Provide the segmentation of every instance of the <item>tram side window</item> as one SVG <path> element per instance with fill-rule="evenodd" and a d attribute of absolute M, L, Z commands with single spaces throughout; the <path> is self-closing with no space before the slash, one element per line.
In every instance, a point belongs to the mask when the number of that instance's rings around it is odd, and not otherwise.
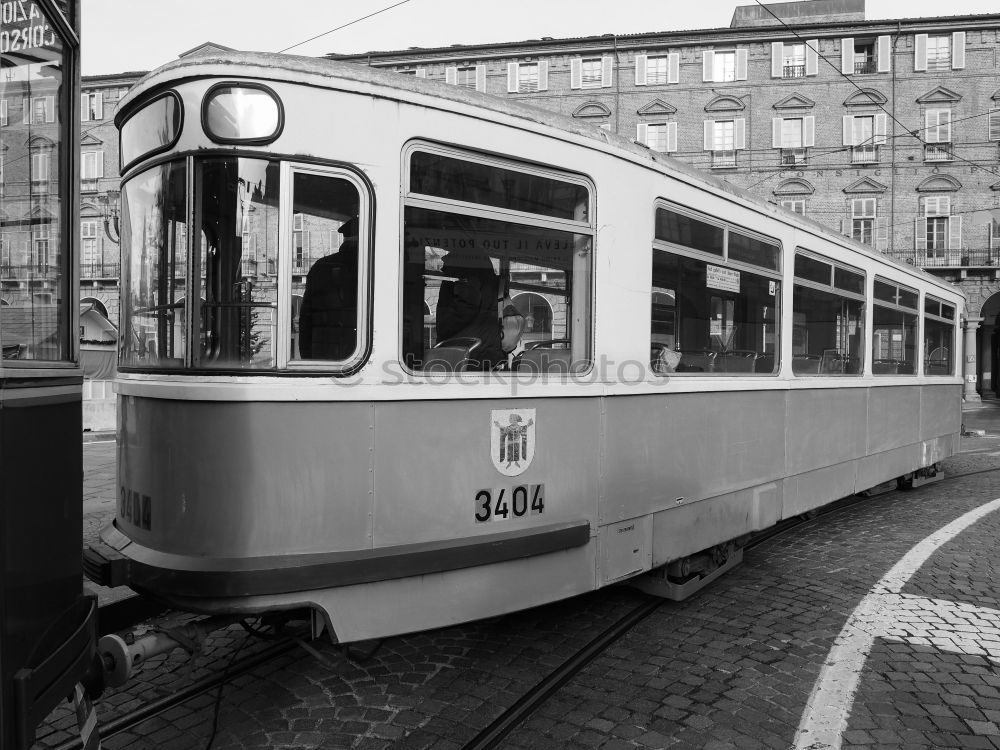
<path fill-rule="evenodd" d="M 651 365 L 657 373 L 691 373 L 734 374 L 775 373 L 777 368 L 780 280 L 746 270 L 720 266 L 706 261 L 657 248 L 653 250 L 652 295 Z"/>
<path fill-rule="evenodd" d="M 255 159 L 226 157 L 206 159 L 199 163 L 195 186 L 196 221 L 201 229 L 201 242 L 196 245 L 197 256 L 194 260 L 198 297 L 192 296 L 192 304 L 200 309 L 195 316 L 198 331 L 194 353 L 194 366 L 212 369 L 272 369 L 276 367 L 275 336 L 277 320 L 277 277 L 268 273 L 277 250 L 279 169 L 277 162 Z"/>
<path fill-rule="evenodd" d="M 955 324 L 955 306 L 926 296 L 925 301 L 924 328 L 924 375 L 948 376 L 954 374 L 954 345 L 956 329 Z"/>
<path fill-rule="evenodd" d="M 829 375 L 860 374 L 863 365 L 864 305 L 864 275 L 859 271 L 843 268 L 831 262 L 798 252 L 795 258 L 793 300 L 792 368 L 795 375 Z"/>
<path fill-rule="evenodd" d="M 347 180 L 327 175 L 295 173 L 293 177 L 292 272 L 293 296 L 302 295 L 297 317 L 292 316 L 291 355 L 293 359 L 339 361 L 350 359 L 359 347 L 358 329 L 360 316 L 359 301 L 360 282 L 359 263 L 360 196 L 356 187 Z"/>
<path fill-rule="evenodd" d="M 183 162 L 169 162 L 151 168 L 127 182 L 122 193 L 123 211 L 122 246 L 123 250 L 122 311 L 123 329 L 120 344 L 120 363 L 124 366 L 178 368 L 184 366 L 185 338 L 186 237 L 185 226 L 186 196 L 186 170 Z"/>
<path fill-rule="evenodd" d="M 488 218 L 407 206 L 404 213 L 404 299 L 402 339 L 405 365 L 412 370 L 433 372 L 514 370 L 519 372 L 570 373 L 589 367 L 591 237 L 583 234 Z M 501 322 L 510 307 L 516 309 L 522 318 L 520 341 L 503 341 Z"/>
<path fill-rule="evenodd" d="M 916 345 L 918 333 L 917 292 L 887 280 L 876 278 L 874 289 L 872 353 L 873 359 L 872 371 L 874 375 L 916 374 Z"/>

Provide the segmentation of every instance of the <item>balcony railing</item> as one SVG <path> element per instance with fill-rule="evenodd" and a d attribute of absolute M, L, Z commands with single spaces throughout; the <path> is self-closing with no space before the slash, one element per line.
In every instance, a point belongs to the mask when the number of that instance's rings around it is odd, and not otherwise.
<path fill-rule="evenodd" d="M 42 263 L 18 264 L 0 263 L 0 279 L 7 280 L 50 280 L 56 278 L 60 271 L 60 267 L 54 264 Z"/>
<path fill-rule="evenodd" d="M 900 261 L 922 268 L 995 268 L 1000 269 L 1000 248 L 974 248 L 955 250 L 912 250 L 894 251 L 886 254 Z"/>
<path fill-rule="evenodd" d="M 938 143 L 936 144 L 925 144 L 925 161 L 931 162 L 944 161 L 950 161 L 953 159 L 952 144 L 948 143 Z"/>
<path fill-rule="evenodd" d="M 877 66 L 875 58 L 866 58 L 863 60 L 855 61 L 854 68 L 854 74 L 871 74 L 877 72 Z"/>
<path fill-rule="evenodd" d="M 806 66 L 803 64 L 799 65 L 783 65 L 783 78 L 794 78 L 805 77 L 806 73 Z"/>
<path fill-rule="evenodd" d="M 805 164 L 807 160 L 807 150 L 803 148 L 781 148 L 781 165 L 790 165 Z"/>
<path fill-rule="evenodd" d="M 856 164 L 863 163 L 873 163 L 878 162 L 878 147 L 874 145 L 860 145 L 852 147 L 851 159 L 852 163 Z"/>
<path fill-rule="evenodd" d="M 80 268 L 81 279 L 111 279 L 120 277 L 120 264 L 116 263 L 82 262 Z"/>
<path fill-rule="evenodd" d="M 713 168 L 722 167 L 737 167 L 736 150 L 717 150 L 713 152 L 712 165 Z"/>

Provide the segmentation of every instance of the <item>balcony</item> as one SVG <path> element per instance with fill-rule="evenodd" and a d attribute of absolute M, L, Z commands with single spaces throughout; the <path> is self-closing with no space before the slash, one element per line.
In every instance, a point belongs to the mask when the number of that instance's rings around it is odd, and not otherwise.
<path fill-rule="evenodd" d="M 852 164 L 878 163 L 878 147 L 874 145 L 861 145 L 852 147 L 851 158 Z"/>
<path fill-rule="evenodd" d="M 784 65 L 782 78 L 800 78 L 806 76 L 806 66 L 803 64 L 799 65 Z"/>
<path fill-rule="evenodd" d="M 807 163 L 807 150 L 804 148 L 781 148 L 780 164 L 788 166 L 795 165 L 801 165 Z"/>
<path fill-rule="evenodd" d="M 924 160 L 928 162 L 936 162 L 949 161 L 953 160 L 952 143 L 927 143 L 925 146 L 925 153 Z"/>
<path fill-rule="evenodd" d="M 872 74 L 877 72 L 877 64 L 875 58 L 866 58 L 862 60 L 856 60 L 854 64 L 854 74 Z"/>
<path fill-rule="evenodd" d="M 80 274 L 81 280 L 106 279 L 117 279 L 120 275 L 120 264 L 116 263 L 82 262 L 80 266 Z"/>
<path fill-rule="evenodd" d="M 955 250 L 936 250 L 918 251 L 910 250 L 896 251 L 886 254 L 900 261 L 922 268 L 938 268 L 943 269 L 956 268 L 960 269 L 969 268 L 989 268 L 1000 269 L 1000 247 L 991 248 L 975 248 Z"/>
<path fill-rule="evenodd" d="M 712 168 L 732 168 L 737 167 L 736 150 L 717 150 L 712 152 Z"/>

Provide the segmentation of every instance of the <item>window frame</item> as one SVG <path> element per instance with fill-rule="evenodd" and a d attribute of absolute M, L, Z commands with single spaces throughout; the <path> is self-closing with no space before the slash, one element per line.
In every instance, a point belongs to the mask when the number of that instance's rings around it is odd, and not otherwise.
<path fill-rule="evenodd" d="M 922 322 L 923 310 L 921 304 L 921 294 L 918 288 L 912 287 L 888 277 L 876 274 L 873 280 L 871 304 L 872 334 L 869 348 L 871 359 L 872 377 L 916 377 L 922 364 L 919 360 L 922 334 L 923 329 Z M 875 341 L 875 314 L 878 307 L 896 312 L 913 316 L 915 321 L 914 330 L 915 339 L 913 345 L 913 368 L 911 373 L 874 373 L 874 367 L 876 360 L 874 349 Z M 879 298 L 874 292 L 875 285 L 880 284 L 895 287 L 897 302 L 893 303 Z M 900 292 L 905 292 L 914 296 L 915 300 L 915 306 L 911 307 L 898 303 Z"/>
<path fill-rule="evenodd" d="M 414 208 L 520 224 L 525 226 L 585 235 L 590 238 L 589 271 L 589 288 L 585 290 L 587 309 L 587 328 L 585 346 L 588 361 L 587 366 L 571 373 L 575 377 L 592 372 L 595 366 L 594 358 L 596 329 L 595 322 L 595 274 L 596 268 L 594 248 L 597 236 L 597 225 L 595 217 L 596 185 L 588 175 L 486 153 L 420 139 L 414 139 L 406 143 L 401 151 L 402 190 L 399 216 L 401 234 L 406 208 Z M 411 188 L 411 171 L 412 157 L 417 151 L 578 185 L 587 190 L 588 203 L 586 220 L 567 219 L 513 209 L 413 192 Z M 406 363 L 400 317 L 396 322 L 398 336 L 397 349 L 398 363 L 408 375 L 431 379 L 436 376 L 435 372 L 411 369 Z M 499 377 L 506 378 L 517 377 L 517 371 L 462 371 L 462 377 L 485 378 Z M 569 373 L 546 373 L 542 376 L 560 379 L 570 377 Z M 566 293 L 572 298 L 576 290 L 570 287 Z M 400 316 L 403 308 L 401 282 L 400 295 Z M 400 282 L 405 266 L 400 262 Z"/>
<path fill-rule="evenodd" d="M 949 325 L 951 329 L 951 334 L 949 342 L 952 354 L 949 373 L 927 373 L 927 368 L 929 352 L 923 351 L 921 361 L 921 375 L 928 377 L 954 377 L 958 361 L 956 344 L 959 326 L 958 321 L 958 312 L 956 304 L 925 293 L 921 316 L 922 333 L 921 340 L 926 345 L 927 320 Z M 928 303 L 938 304 L 939 314 L 934 314 L 927 310 Z M 944 307 L 951 308 L 952 314 L 950 318 L 945 316 L 942 311 Z"/>

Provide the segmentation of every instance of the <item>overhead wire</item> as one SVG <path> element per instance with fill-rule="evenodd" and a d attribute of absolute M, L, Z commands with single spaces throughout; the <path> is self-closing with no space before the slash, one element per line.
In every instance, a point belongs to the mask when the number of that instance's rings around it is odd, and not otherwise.
<path fill-rule="evenodd" d="M 401 0 L 401 1 L 341 25 L 280 50 L 278 50 L 278 55 L 300 46 L 343 29 L 367 19 L 375 16 L 402 5 L 411 1 L 409 0 Z"/>

